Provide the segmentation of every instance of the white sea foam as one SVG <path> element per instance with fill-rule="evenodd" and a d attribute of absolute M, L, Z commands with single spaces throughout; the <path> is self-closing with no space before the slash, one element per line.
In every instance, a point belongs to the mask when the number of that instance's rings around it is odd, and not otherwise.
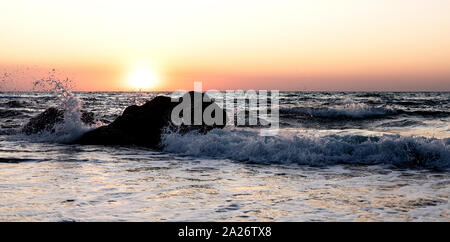
<path fill-rule="evenodd" d="M 397 112 L 389 106 L 377 107 L 370 106 L 364 103 L 359 103 L 349 98 L 347 98 L 341 102 L 327 108 L 306 108 L 296 107 L 288 109 L 285 108 L 280 110 L 282 114 L 283 113 L 289 113 L 311 115 L 309 116 L 324 118 L 354 118 L 358 119 L 367 118 L 380 117 L 394 114 Z"/>
<path fill-rule="evenodd" d="M 436 139 L 420 137 L 408 137 L 397 135 L 372 136 L 352 135 L 300 136 L 302 135 L 266 137 L 259 136 L 257 132 L 245 130 L 223 130 L 215 129 L 204 135 L 193 132 L 183 135 L 176 133 L 169 133 L 162 136 L 162 146 L 165 151 L 191 156 L 221 158 L 243 161 L 266 163 L 298 164 L 315 165 L 329 165 L 343 163 L 366 164 L 391 164 L 399 166 L 420 166 L 432 168 L 448 168 L 450 164 L 450 139 Z"/>
<path fill-rule="evenodd" d="M 88 126 L 81 121 L 82 111 L 81 113 L 82 104 L 79 98 L 78 98 L 71 92 L 72 86 L 71 80 L 67 79 L 60 79 L 56 77 L 56 72 L 54 69 L 49 73 L 49 77 L 34 81 L 34 90 L 45 91 L 55 94 L 59 101 L 58 108 L 64 110 L 64 121 L 56 124 L 54 128 L 54 132 L 45 131 L 37 135 L 33 135 L 32 138 L 39 141 L 48 141 L 64 143 L 69 143 L 79 138 L 83 134 L 93 128 Z"/>

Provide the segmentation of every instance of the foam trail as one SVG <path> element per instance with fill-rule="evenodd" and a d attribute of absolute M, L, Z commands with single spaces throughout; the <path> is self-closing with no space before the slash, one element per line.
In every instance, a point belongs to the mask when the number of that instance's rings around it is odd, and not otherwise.
<path fill-rule="evenodd" d="M 330 165 L 343 163 L 356 164 L 392 164 L 398 166 L 407 166 L 445 169 L 450 167 L 450 138 L 444 139 L 438 139 L 419 137 L 408 137 L 397 135 L 371 136 L 353 135 L 299 136 L 284 137 L 280 136 L 268 137 L 259 136 L 256 131 L 240 130 L 221 130 L 217 129 L 203 135 L 193 132 L 183 135 L 176 133 L 169 133 L 162 136 L 162 146 L 165 151 L 191 156 L 221 158 L 262 163 L 303 164 L 317 166 Z"/>

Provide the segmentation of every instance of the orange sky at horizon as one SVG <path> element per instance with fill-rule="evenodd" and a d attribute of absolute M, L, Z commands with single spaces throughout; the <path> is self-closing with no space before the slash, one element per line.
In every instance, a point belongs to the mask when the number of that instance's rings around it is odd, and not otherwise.
<path fill-rule="evenodd" d="M 360 0 L 276 1 L 225 1 L 221 2 L 205 1 L 129 1 L 122 3 L 103 0 L 61 1 L 50 0 L 34 1 L 19 0 L 0 3 L 1 14 L 0 19 L 0 72 L 1 90 L 31 90 L 33 80 L 45 78 L 49 71 L 55 68 L 58 78 L 71 78 L 77 91 L 135 91 L 141 87 L 148 91 L 193 89 L 193 81 L 203 81 L 203 89 L 266 89 L 312 91 L 419 91 L 450 91 L 450 1 L 440 0 L 423 1 L 419 0 L 378 1 Z"/>

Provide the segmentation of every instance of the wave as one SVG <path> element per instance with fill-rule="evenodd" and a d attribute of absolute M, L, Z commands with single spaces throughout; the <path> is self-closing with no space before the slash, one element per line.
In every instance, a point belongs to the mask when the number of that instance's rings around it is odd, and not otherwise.
<path fill-rule="evenodd" d="M 413 111 L 397 110 L 398 114 L 402 114 L 410 116 L 432 117 L 443 118 L 448 117 L 450 116 L 450 112 L 433 110 L 419 110 Z"/>
<path fill-rule="evenodd" d="M 307 110 L 309 115 L 314 117 L 325 118 L 349 118 L 356 119 L 373 118 L 382 117 L 390 115 L 396 114 L 396 111 L 392 108 L 388 106 L 380 107 L 373 107 L 368 105 L 364 103 L 359 103 L 355 101 L 350 98 L 347 98 L 337 103 L 337 105 L 324 109 L 313 109 Z"/>
<path fill-rule="evenodd" d="M 450 112 L 430 109 L 414 110 L 395 109 L 389 105 L 379 106 L 372 106 L 365 103 L 359 103 L 349 99 L 345 99 L 342 103 L 328 107 L 302 107 L 280 108 L 280 115 L 287 117 L 293 117 L 304 116 L 312 118 L 327 119 L 357 119 L 355 120 L 367 119 L 386 118 L 399 115 L 429 117 L 450 117 Z"/>
<path fill-rule="evenodd" d="M 285 115 L 299 115 L 308 116 L 313 118 L 346 119 L 357 119 L 376 118 L 380 118 L 389 116 L 397 114 L 396 110 L 389 107 L 370 107 L 366 104 L 357 104 L 359 105 L 342 106 L 326 108 L 303 108 L 297 107 L 288 109 L 284 108 L 280 109 L 280 114 Z"/>
<path fill-rule="evenodd" d="M 439 169 L 445 169 L 450 168 L 450 138 L 442 139 L 419 137 L 408 137 L 397 135 L 371 136 L 351 135 L 303 136 L 296 135 L 288 137 L 284 136 L 263 137 L 259 135 L 257 131 L 241 130 L 221 130 L 215 129 L 204 135 L 193 132 L 183 135 L 176 133 L 167 133 L 162 136 L 162 147 L 164 151 L 190 156 L 219 158 L 251 162 L 271 164 L 294 164 L 318 166 L 341 164 L 388 164 L 400 167 L 419 167 Z"/>
<path fill-rule="evenodd" d="M 0 109 L 0 118 L 7 118 L 16 117 L 22 114 L 21 112 L 14 110 Z"/>
<path fill-rule="evenodd" d="M 392 120 L 388 122 L 383 123 L 379 126 L 384 127 L 404 127 L 413 126 L 426 125 L 425 123 L 420 121 L 414 120 L 402 119 L 404 120 L 392 121 Z"/>
<path fill-rule="evenodd" d="M 37 159 L 29 159 L 13 158 L 6 158 L 0 157 L 0 163 L 14 163 L 31 162 L 36 162 L 41 161 L 43 160 Z"/>
<path fill-rule="evenodd" d="M 37 90 L 50 92 L 52 94 L 58 99 L 58 110 L 64 110 L 64 113 L 62 122 L 57 122 L 52 129 L 45 129 L 40 133 L 26 136 L 28 139 L 39 142 L 47 142 L 70 143 L 76 140 L 93 127 L 90 126 L 83 123 L 83 119 L 82 104 L 79 98 L 76 97 L 71 91 L 71 80 L 67 79 L 62 80 L 55 78 L 55 70 L 52 70 L 48 78 L 43 78 L 34 82 L 34 89 Z M 99 124 L 95 124 L 94 126 Z"/>
<path fill-rule="evenodd" d="M 1 106 L 3 106 L 11 108 L 25 108 L 28 104 L 27 102 L 23 101 L 11 100 L 13 101 L 9 101 L 1 104 Z"/>
<path fill-rule="evenodd" d="M 55 124 L 54 130 L 45 130 L 41 132 L 36 134 L 26 135 L 22 133 L 17 132 L 12 134 L 17 138 L 21 140 L 25 139 L 34 142 L 45 142 L 67 144 L 71 144 L 78 139 L 85 133 L 93 129 L 94 128 L 87 125 L 85 125 L 80 121 L 76 121 L 72 120 L 68 121 L 65 120 L 61 123 Z"/>

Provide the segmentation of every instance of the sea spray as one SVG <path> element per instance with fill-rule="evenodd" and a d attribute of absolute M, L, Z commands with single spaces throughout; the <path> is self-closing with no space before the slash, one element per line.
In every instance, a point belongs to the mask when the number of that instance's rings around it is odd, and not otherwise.
<path fill-rule="evenodd" d="M 64 118 L 63 122 L 56 124 L 54 134 L 47 134 L 41 135 L 44 140 L 59 142 L 70 142 L 80 137 L 80 136 L 91 128 L 87 126 L 81 121 L 82 115 L 82 105 L 80 99 L 75 96 L 71 91 L 73 87 L 72 81 L 68 78 L 62 79 L 57 78 L 57 74 L 55 69 L 51 70 L 48 77 L 34 81 L 33 91 L 41 91 L 50 92 L 56 95 L 56 96 L 59 101 L 57 109 L 64 110 Z"/>

